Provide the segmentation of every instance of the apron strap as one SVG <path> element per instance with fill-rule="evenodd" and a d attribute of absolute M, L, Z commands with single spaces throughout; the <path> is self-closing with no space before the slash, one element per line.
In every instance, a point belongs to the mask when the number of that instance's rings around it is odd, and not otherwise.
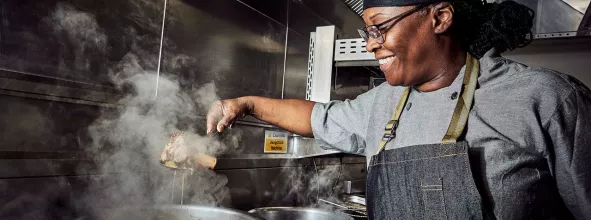
<path fill-rule="evenodd" d="M 461 94 L 461 98 L 459 99 L 453 114 L 450 124 L 446 133 L 441 143 L 455 143 L 459 137 L 463 132 L 468 119 L 469 113 L 473 103 L 475 91 L 477 85 L 478 77 L 480 69 L 479 61 L 468 53 L 467 57 L 465 74 L 464 76 Z"/>
<path fill-rule="evenodd" d="M 400 117 L 405 105 L 410 92 L 410 87 L 407 87 L 399 100 L 391 119 L 386 125 L 385 129 L 384 134 L 380 142 L 378 149 L 378 153 L 384 148 L 387 143 L 393 139 L 396 135 L 396 131 Z"/>
<path fill-rule="evenodd" d="M 472 104 L 477 83 L 480 67 L 478 59 L 467 53 L 466 67 L 462 87 L 461 96 L 457 103 L 450 123 L 447 131 L 441 142 L 443 143 L 455 143 L 464 130 Z M 385 147 L 388 142 L 395 138 L 399 120 L 404 107 L 410 93 L 410 87 L 407 87 L 403 93 L 395 108 L 392 118 L 386 125 L 384 134 L 379 144 L 377 153 L 380 153 Z"/>

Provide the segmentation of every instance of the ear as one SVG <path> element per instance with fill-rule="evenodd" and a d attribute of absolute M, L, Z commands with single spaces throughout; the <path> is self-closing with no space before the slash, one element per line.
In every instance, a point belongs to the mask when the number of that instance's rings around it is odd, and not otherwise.
<path fill-rule="evenodd" d="M 433 19 L 432 20 L 433 30 L 435 34 L 442 34 L 446 32 L 451 28 L 453 21 L 453 16 L 455 11 L 453 7 L 450 3 L 446 2 L 442 2 L 434 6 L 432 10 Z"/>

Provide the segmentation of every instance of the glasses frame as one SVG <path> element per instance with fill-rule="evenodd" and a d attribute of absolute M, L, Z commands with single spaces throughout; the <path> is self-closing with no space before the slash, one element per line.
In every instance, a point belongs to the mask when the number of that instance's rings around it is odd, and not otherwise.
<path fill-rule="evenodd" d="M 385 41 L 384 36 L 386 32 L 403 19 L 410 15 L 422 10 L 431 4 L 423 4 L 425 5 L 420 5 L 413 8 L 389 19 L 379 24 L 374 25 L 370 25 L 363 28 L 357 29 L 361 37 L 368 43 L 369 38 L 375 38 L 379 44 L 383 44 Z M 391 23 L 390 26 L 386 24 Z"/>

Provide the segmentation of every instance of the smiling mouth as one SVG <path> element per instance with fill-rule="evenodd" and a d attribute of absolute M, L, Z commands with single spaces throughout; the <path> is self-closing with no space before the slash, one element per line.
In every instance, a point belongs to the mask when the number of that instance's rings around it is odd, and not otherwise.
<path fill-rule="evenodd" d="M 394 60 L 395 57 L 394 56 L 390 56 L 382 59 L 379 59 L 378 61 L 380 65 L 380 69 L 385 72 L 390 66 Z"/>
<path fill-rule="evenodd" d="M 384 59 L 379 59 L 379 64 L 382 65 L 387 64 L 393 61 L 394 60 L 394 56 L 389 56 L 391 57 L 382 58 Z"/>

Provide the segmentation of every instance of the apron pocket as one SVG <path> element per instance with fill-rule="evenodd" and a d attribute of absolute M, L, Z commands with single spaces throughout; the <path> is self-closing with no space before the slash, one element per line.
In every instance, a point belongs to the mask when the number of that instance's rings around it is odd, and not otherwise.
<path fill-rule="evenodd" d="M 426 219 L 446 220 L 445 206 L 445 202 L 443 193 L 443 189 L 442 185 L 420 185 L 423 203 L 423 210 L 425 218 Z"/>

